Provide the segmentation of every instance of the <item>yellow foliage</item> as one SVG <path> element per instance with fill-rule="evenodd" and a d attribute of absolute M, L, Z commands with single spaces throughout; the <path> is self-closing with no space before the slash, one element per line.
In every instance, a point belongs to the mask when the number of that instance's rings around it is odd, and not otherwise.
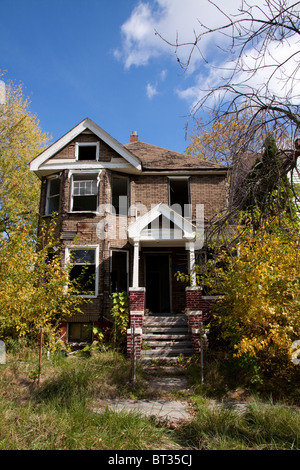
<path fill-rule="evenodd" d="M 262 227 L 255 233 L 247 233 L 239 243 L 238 258 L 223 256 L 223 261 L 227 263 L 225 268 L 219 268 L 217 273 L 222 282 L 224 295 L 218 301 L 215 314 L 217 323 L 221 329 L 223 335 L 230 343 L 234 350 L 235 357 L 252 357 L 258 359 L 263 369 L 265 362 L 275 361 L 288 363 L 290 359 L 290 349 L 293 341 L 300 338 L 300 274 L 299 241 L 298 230 L 290 227 L 281 228 L 275 222 L 270 225 Z"/>
<path fill-rule="evenodd" d="M 0 239 L 0 338 L 11 337 L 16 338 L 25 336 L 35 340 L 41 327 L 48 332 L 48 339 L 53 336 L 60 322 L 67 319 L 71 314 L 79 312 L 82 299 L 72 295 L 73 293 L 72 286 L 66 274 L 62 268 L 62 260 L 59 250 L 53 251 L 55 244 L 53 236 L 54 224 L 47 230 L 47 238 L 43 242 L 39 250 L 36 249 L 36 244 L 30 236 L 30 228 L 19 228 L 8 238 Z"/>

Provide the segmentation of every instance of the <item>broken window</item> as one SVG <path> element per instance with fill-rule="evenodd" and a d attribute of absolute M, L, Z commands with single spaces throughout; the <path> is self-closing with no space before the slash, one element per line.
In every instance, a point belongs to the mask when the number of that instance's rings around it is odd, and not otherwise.
<path fill-rule="evenodd" d="M 73 322 L 68 324 L 68 342 L 78 342 L 91 343 L 92 341 L 92 323 L 85 323 Z"/>
<path fill-rule="evenodd" d="M 87 143 L 78 143 L 77 141 L 75 148 L 75 156 L 76 160 L 83 161 L 94 160 L 98 161 L 99 159 L 99 142 Z"/>
<path fill-rule="evenodd" d="M 114 207 L 116 215 L 127 215 L 128 211 L 128 184 L 129 182 L 127 177 L 116 175 L 112 175 L 112 206 Z"/>
<path fill-rule="evenodd" d="M 98 205 L 98 174 L 74 174 L 72 178 L 72 195 L 71 212 L 96 212 Z"/>
<path fill-rule="evenodd" d="M 47 180 L 47 189 L 46 202 L 45 213 L 46 215 L 50 215 L 59 211 L 60 188 L 60 180 L 59 176 L 55 176 L 48 179 Z"/>
<path fill-rule="evenodd" d="M 177 212 L 184 217 L 191 217 L 190 204 L 189 178 L 178 178 L 169 178 L 169 205 Z"/>
<path fill-rule="evenodd" d="M 67 260 L 70 264 L 69 278 L 74 284 L 78 295 L 89 296 L 96 296 L 98 291 L 97 281 L 98 273 L 98 264 L 97 260 L 98 256 L 98 251 L 96 247 L 93 248 L 89 247 L 77 247 L 71 248 L 67 247 Z"/>

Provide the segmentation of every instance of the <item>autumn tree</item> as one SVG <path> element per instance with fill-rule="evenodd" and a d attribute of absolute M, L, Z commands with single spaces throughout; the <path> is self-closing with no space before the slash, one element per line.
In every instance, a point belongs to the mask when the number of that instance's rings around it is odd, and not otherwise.
<path fill-rule="evenodd" d="M 298 370 L 291 360 L 292 346 L 294 341 L 300 338 L 300 292 L 299 231 L 287 221 L 283 229 L 283 223 L 275 218 L 265 222 L 254 233 L 250 223 L 246 232 L 244 224 L 236 229 L 242 231 L 243 236 L 239 237 L 238 256 L 228 256 L 228 252 L 219 257 L 220 262 L 223 258 L 224 264 L 217 271 L 224 295 L 220 296 L 215 308 L 213 326 L 218 329 L 218 339 L 225 340 L 234 357 L 248 372 L 253 381 L 262 381 L 273 376 L 288 379 L 298 374 Z"/>
<path fill-rule="evenodd" d="M 82 298 L 77 296 L 76 285 L 70 281 L 68 274 L 69 266 L 63 268 L 61 253 L 54 235 L 55 231 L 55 222 L 41 230 L 41 237 L 39 241 L 39 249 L 37 250 L 32 238 L 31 227 L 27 226 L 11 231 L 9 238 L 0 239 L 0 338 L 8 341 L 23 338 L 30 342 L 35 341 L 38 337 L 40 328 L 44 329 L 45 337 L 49 347 L 54 347 L 55 343 L 59 338 L 60 332 L 59 328 L 62 321 L 66 321 L 72 314 L 81 312 Z"/>
<path fill-rule="evenodd" d="M 40 184 L 38 178 L 29 169 L 29 163 L 45 146 L 48 141 L 47 135 L 40 130 L 38 120 L 29 110 L 30 103 L 28 98 L 24 98 L 22 84 L 17 85 L 11 81 L 7 81 L 5 88 L 5 100 L 1 101 L 0 108 L 0 234 L 7 236 L 18 227 L 25 225 L 30 226 L 35 229 L 37 220 L 38 204 L 40 193 Z"/>
<path fill-rule="evenodd" d="M 74 313 L 78 313 L 83 300 L 78 294 L 75 283 L 71 283 L 68 275 L 69 267 L 65 266 L 63 254 L 60 249 L 59 241 L 55 240 L 55 219 L 37 235 L 38 207 L 40 195 L 40 181 L 29 169 L 29 163 L 44 147 L 48 140 L 47 135 L 40 130 L 38 119 L 29 112 L 29 100 L 23 96 L 22 84 L 16 85 L 12 82 L 7 82 L 5 89 L 5 100 L 0 100 L 0 338 L 4 340 L 25 338 L 31 341 L 36 339 L 40 328 L 44 327 L 46 340 L 52 344 L 59 334 L 59 323 Z"/>
<path fill-rule="evenodd" d="M 197 157 L 204 160 L 207 160 L 222 164 L 229 168 L 232 166 L 233 160 L 237 152 L 235 147 L 238 142 L 238 153 L 243 154 L 246 152 L 251 153 L 260 153 L 266 136 L 263 132 L 260 136 L 252 141 L 249 141 L 247 130 L 252 118 L 249 112 L 237 116 L 225 115 L 216 119 L 215 112 L 211 111 L 205 118 L 201 117 L 195 117 L 195 122 L 192 128 L 190 129 L 188 138 L 190 142 L 186 149 L 187 154 Z"/>

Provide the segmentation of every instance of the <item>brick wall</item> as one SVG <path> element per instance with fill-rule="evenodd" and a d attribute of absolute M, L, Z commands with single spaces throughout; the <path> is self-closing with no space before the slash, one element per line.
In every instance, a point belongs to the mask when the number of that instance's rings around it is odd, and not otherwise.
<path fill-rule="evenodd" d="M 99 245 L 99 297 L 83 307 L 85 313 L 80 320 L 93 321 L 103 318 L 103 315 L 109 315 L 110 307 L 110 249 L 116 248 L 129 249 L 130 277 L 132 272 L 133 248 L 126 240 L 126 227 L 133 220 L 129 218 L 125 226 L 125 231 L 120 230 L 117 223 L 115 234 L 106 226 L 104 240 L 100 240 L 96 232 L 97 225 L 104 217 L 94 214 L 73 214 L 69 213 L 70 205 L 70 187 L 69 170 L 61 171 L 60 213 L 58 217 L 57 232 L 58 239 L 62 233 L 61 244 L 63 248 L 74 243 L 81 245 Z M 217 208 L 223 207 L 226 195 L 224 176 L 202 175 L 193 175 L 190 179 L 191 202 L 193 209 L 193 219 L 195 217 L 196 204 L 205 204 L 205 218 L 207 219 L 213 216 Z M 163 202 L 168 204 L 169 196 L 168 177 L 164 175 L 134 175 L 130 177 L 130 204 L 142 204 L 150 211 L 151 206 Z M 185 286 L 181 283 L 176 281 L 173 270 L 171 279 L 173 298 L 173 311 L 180 312 L 184 310 L 187 302 L 189 310 L 198 310 L 199 298 L 185 294 Z M 99 139 L 91 134 L 83 133 L 71 142 L 52 158 L 56 160 L 70 160 L 75 158 L 75 142 L 91 142 Z M 99 190 L 99 204 L 111 203 L 111 171 L 103 169 L 101 172 Z M 100 159 L 104 162 L 109 162 L 114 158 L 120 158 L 116 152 L 100 140 Z M 141 295 L 136 292 L 131 297 L 131 312 L 137 312 L 144 311 L 145 305 Z M 40 213 L 40 223 L 51 219 L 43 216 L 46 198 L 46 181 L 42 181 L 41 190 Z M 173 260 L 173 266 L 180 266 L 179 255 L 186 254 L 184 249 L 174 250 L 167 248 L 172 254 Z M 143 256 L 140 260 L 140 285 L 144 286 L 144 277 Z M 209 307 L 202 303 L 203 312 L 209 311 Z M 137 326 L 140 320 L 133 317 Z M 120 233 L 124 233 L 124 238 L 120 237 Z M 79 318 L 78 314 L 75 319 Z"/>

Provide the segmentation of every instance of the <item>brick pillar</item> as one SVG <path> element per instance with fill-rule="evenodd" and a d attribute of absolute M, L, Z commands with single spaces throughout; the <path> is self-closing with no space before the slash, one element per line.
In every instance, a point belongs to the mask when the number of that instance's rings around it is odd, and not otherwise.
<path fill-rule="evenodd" d="M 141 359 L 142 343 L 142 328 L 136 327 L 135 328 L 135 350 L 136 358 L 137 360 Z M 127 353 L 128 357 L 130 357 L 133 349 L 133 331 L 131 328 L 127 330 Z"/>
<path fill-rule="evenodd" d="M 132 327 L 135 326 L 135 346 L 136 358 L 139 359 L 141 358 L 142 343 L 142 331 L 144 315 L 145 307 L 145 288 L 141 287 L 129 288 L 129 300 L 130 322 L 130 327 L 127 331 L 127 353 L 129 357 L 131 353 L 133 345 L 132 331 Z"/>
<path fill-rule="evenodd" d="M 201 328 L 203 324 L 202 299 L 202 289 L 198 287 L 186 287 L 186 308 L 188 320 L 189 330 L 193 347 L 194 353 L 199 355 L 201 347 L 200 340 L 200 336 Z"/>
<path fill-rule="evenodd" d="M 144 313 L 145 307 L 145 288 L 143 287 L 133 287 L 129 288 L 129 306 L 130 312 L 133 311 L 143 311 Z"/>

